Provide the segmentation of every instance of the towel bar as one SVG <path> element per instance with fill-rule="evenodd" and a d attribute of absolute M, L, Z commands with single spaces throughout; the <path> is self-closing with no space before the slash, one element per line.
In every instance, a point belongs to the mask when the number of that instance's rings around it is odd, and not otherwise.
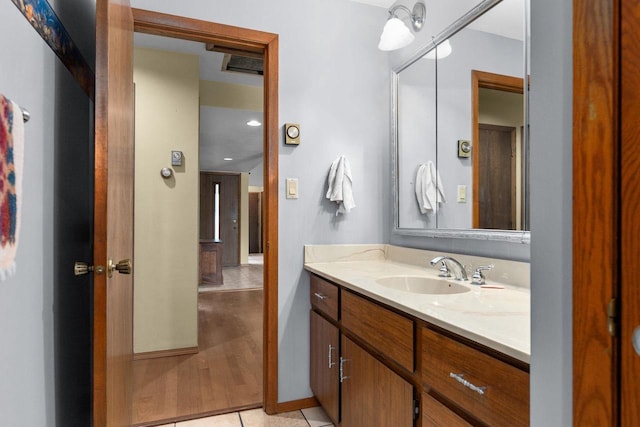
<path fill-rule="evenodd" d="M 30 118 L 30 114 L 28 110 L 20 106 L 21 112 L 22 110 L 23 122 L 28 122 Z"/>

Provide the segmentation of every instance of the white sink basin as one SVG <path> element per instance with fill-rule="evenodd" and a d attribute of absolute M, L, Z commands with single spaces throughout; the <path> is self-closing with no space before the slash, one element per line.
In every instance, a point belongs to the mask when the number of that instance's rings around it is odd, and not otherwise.
<path fill-rule="evenodd" d="M 394 276 L 382 278 L 375 280 L 378 284 L 391 289 L 398 290 L 406 292 L 422 294 L 453 294 L 469 292 L 469 288 L 463 285 L 457 283 L 444 280 L 418 276 Z"/>

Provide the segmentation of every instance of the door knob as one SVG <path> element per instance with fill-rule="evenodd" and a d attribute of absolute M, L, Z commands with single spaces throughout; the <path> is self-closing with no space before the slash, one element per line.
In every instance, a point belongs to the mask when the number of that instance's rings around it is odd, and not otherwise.
<path fill-rule="evenodd" d="M 85 262 L 80 262 L 76 261 L 74 264 L 74 275 L 79 276 L 87 274 L 90 272 L 95 272 L 98 276 L 104 273 L 104 266 L 96 266 L 90 265 Z"/>
<path fill-rule="evenodd" d="M 636 353 L 636 354 L 640 355 L 640 326 L 639 326 L 634 329 L 632 339 L 633 346 Z"/>
<path fill-rule="evenodd" d="M 132 264 L 130 259 L 122 260 L 115 264 L 110 258 L 108 261 L 108 277 L 111 278 L 113 274 L 114 270 L 121 274 L 131 274 L 132 270 Z"/>

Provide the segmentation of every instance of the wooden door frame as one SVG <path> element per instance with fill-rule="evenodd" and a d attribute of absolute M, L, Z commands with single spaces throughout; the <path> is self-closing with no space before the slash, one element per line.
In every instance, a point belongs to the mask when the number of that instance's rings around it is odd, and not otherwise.
<path fill-rule="evenodd" d="M 640 265 L 638 258 L 640 251 L 640 225 L 637 220 L 640 197 L 640 163 L 635 151 L 640 138 L 637 127 L 640 120 L 640 104 L 638 95 L 640 91 L 640 78 L 637 68 L 640 49 L 640 12 L 636 1 L 622 0 L 620 8 L 620 56 L 621 60 L 620 71 L 620 109 L 620 132 L 621 136 L 620 161 L 620 179 L 621 251 L 620 258 L 621 262 L 620 320 L 620 414 L 621 425 L 633 425 L 640 417 L 640 389 L 637 385 L 637 378 L 633 378 L 633 374 L 640 371 L 640 359 L 633 346 L 631 338 L 640 321 L 640 289 L 637 284 L 637 272 Z"/>
<path fill-rule="evenodd" d="M 483 88 L 503 91 L 507 92 L 523 94 L 524 90 L 524 79 L 516 77 L 487 72 L 476 70 L 471 70 L 471 77 L 472 80 L 471 87 L 472 135 L 472 147 L 479 147 L 479 89 Z M 479 180 L 479 156 L 472 154 L 472 224 L 473 228 L 477 228 L 479 221 L 479 187 L 477 184 Z M 475 154 L 478 148 L 472 148 Z"/>
<path fill-rule="evenodd" d="M 620 280 L 620 136 L 620 65 L 619 58 L 620 0 L 573 0 L 573 257 L 572 264 L 573 286 L 573 425 L 620 425 L 619 408 L 619 342 L 609 332 L 608 306 L 613 299 L 613 308 L 619 307 L 618 297 Z M 619 330 L 618 325 L 614 324 L 613 331 Z"/>
<path fill-rule="evenodd" d="M 134 31 L 149 34 L 209 43 L 228 48 L 259 53 L 264 55 L 264 161 L 264 192 L 265 196 L 263 237 L 264 245 L 264 297 L 263 310 L 264 314 L 263 351 L 263 387 L 264 409 L 269 414 L 278 413 L 278 273 L 278 157 L 279 143 L 278 120 L 278 52 L 279 42 L 277 34 L 270 33 L 133 8 Z"/>

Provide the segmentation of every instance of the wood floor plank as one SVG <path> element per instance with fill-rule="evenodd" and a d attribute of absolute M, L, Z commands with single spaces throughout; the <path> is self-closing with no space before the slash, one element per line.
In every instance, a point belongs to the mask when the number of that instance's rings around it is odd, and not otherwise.
<path fill-rule="evenodd" d="M 134 424 L 143 424 L 163 420 L 177 419 L 193 415 L 218 412 L 228 409 L 261 405 L 263 401 L 262 390 L 262 327 L 263 291 L 259 289 L 220 292 L 202 289 L 199 295 L 199 350 L 197 354 L 138 360 L 134 361 Z"/>

